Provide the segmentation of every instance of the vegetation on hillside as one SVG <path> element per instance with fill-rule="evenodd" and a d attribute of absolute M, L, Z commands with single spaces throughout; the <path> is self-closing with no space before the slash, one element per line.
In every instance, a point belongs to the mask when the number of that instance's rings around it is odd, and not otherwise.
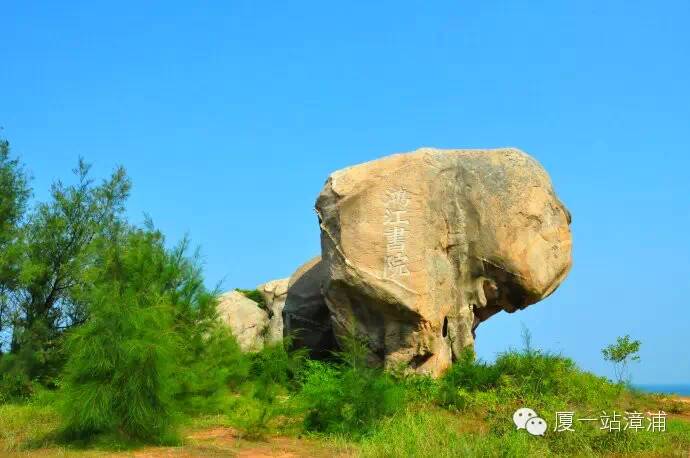
<path fill-rule="evenodd" d="M 79 161 L 73 184 L 55 183 L 49 201 L 30 205 L 29 181 L 23 165 L 11 156 L 7 142 L 0 143 L 0 451 L 42 449 L 114 450 L 152 444 L 185 444 L 184 431 L 214 427 L 230 428 L 246 440 L 270 440 L 272 436 L 307 437 L 332 451 L 373 457 L 446 456 L 555 456 L 648 453 L 664 455 L 690 451 L 690 424 L 685 404 L 632 391 L 621 377 L 616 383 L 580 370 L 571 359 L 533 349 L 527 333 L 523 349 L 504 352 L 492 363 L 479 362 L 469 350 L 438 380 L 406 373 L 402 368 L 386 371 L 366 366 L 366 349 L 355 336 L 344 340 L 343 349 L 328 361 L 310 360 L 303 351 L 292 351 L 289 339 L 252 354 L 242 353 L 230 332 L 216 321 L 216 292 L 205 289 L 198 254 L 190 253 L 187 239 L 170 248 L 161 232 L 149 221 L 139 228 L 125 218 L 125 206 L 131 185 L 122 167 L 101 183 L 93 182 L 88 165 Z M 558 412 L 575 412 L 581 418 L 598 418 L 604 413 L 655 412 L 661 410 L 668 412 L 666 432 L 626 429 L 609 431 L 598 422 L 573 422 L 572 431 L 556 431 Z M 533 436 L 513 425 L 513 412 L 522 407 L 532 408 L 551 426 L 543 437 Z M 627 339 L 604 352 L 613 362 L 628 363 L 640 345 Z M 242 290 L 244 294 L 259 301 L 258 291 Z"/>
<path fill-rule="evenodd" d="M 620 384 L 629 381 L 628 365 L 632 362 L 640 362 L 639 350 L 642 343 L 638 340 L 632 340 L 628 334 L 622 337 L 618 337 L 615 344 L 612 344 L 602 349 L 602 354 L 605 360 L 610 361 L 614 366 L 614 370 L 616 381 Z"/>
<path fill-rule="evenodd" d="M 7 142 L 0 143 L 0 177 L 3 197 L 0 273 L 0 402 L 29 401 L 44 389 L 58 393 L 55 404 L 61 407 L 63 436 L 84 441 L 103 434 L 116 434 L 126 439 L 153 442 L 169 441 L 175 439 L 175 425 L 183 413 L 218 411 L 231 383 L 243 377 L 240 350 L 231 334 L 216 321 L 216 292 L 205 289 L 197 253 L 190 254 L 188 240 L 168 249 L 163 235 L 149 220 L 140 228 L 129 223 L 124 215 L 131 184 L 123 168 L 117 168 L 109 178 L 98 184 L 90 177 L 90 167 L 81 159 L 74 171 L 74 184 L 54 183 L 49 200 L 28 207 L 28 179 L 19 161 L 11 157 Z"/>
<path fill-rule="evenodd" d="M 263 309 L 268 311 L 266 305 L 263 295 L 258 290 L 254 289 L 246 289 L 236 288 L 235 290 L 241 293 L 246 297 L 252 300 L 257 303 L 259 307 Z"/>

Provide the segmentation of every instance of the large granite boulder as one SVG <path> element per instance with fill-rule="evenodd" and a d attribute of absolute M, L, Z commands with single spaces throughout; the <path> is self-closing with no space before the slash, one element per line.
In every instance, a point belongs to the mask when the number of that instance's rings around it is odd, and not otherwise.
<path fill-rule="evenodd" d="M 571 266 L 570 214 L 555 194 L 547 174 L 535 160 L 517 149 L 471 150 L 442 150 L 425 148 L 410 153 L 399 154 L 337 171 L 330 175 L 315 204 L 321 227 L 322 262 L 311 264 L 319 278 L 336 336 L 340 337 L 352 332 L 365 339 L 373 362 L 389 367 L 405 364 L 416 372 L 439 375 L 464 348 L 473 346 L 475 328 L 483 321 L 502 310 L 512 313 L 544 298 L 553 292 L 566 276 Z M 318 301 L 314 279 L 307 290 L 312 292 L 313 301 Z M 290 306 L 290 289 L 285 309 Z"/>
<path fill-rule="evenodd" d="M 289 279 L 286 301 L 283 310 L 283 316 L 284 336 L 292 336 L 295 347 L 300 348 L 304 347 L 309 349 L 312 357 L 320 358 L 329 356 L 331 351 L 336 348 L 336 344 L 331 323 L 330 314 L 321 291 L 325 273 L 320 257 L 315 257 L 297 269 Z"/>
<path fill-rule="evenodd" d="M 268 330 L 269 322 L 269 317 L 266 311 L 260 308 L 256 302 L 248 298 L 240 292 L 236 291 L 229 291 L 219 296 L 217 306 L 218 318 L 229 327 L 231 331 L 237 340 L 240 347 L 243 351 L 258 351 L 263 348 Z"/>
<path fill-rule="evenodd" d="M 256 287 L 264 300 L 269 317 L 268 331 L 266 337 L 267 343 L 273 343 L 283 340 L 283 310 L 287 297 L 289 278 L 272 280 Z"/>

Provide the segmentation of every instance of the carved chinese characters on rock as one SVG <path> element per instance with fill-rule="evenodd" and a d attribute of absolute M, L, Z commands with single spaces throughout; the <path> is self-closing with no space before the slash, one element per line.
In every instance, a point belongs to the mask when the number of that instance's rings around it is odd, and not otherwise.
<path fill-rule="evenodd" d="M 401 189 L 387 191 L 384 201 L 384 234 L 386 245 L 384 256 L 383 274 L 383 278 L 399 282 L 405 277 L 410 277 L 410 272 L 408 266 L 408 257 L 406 253 L 406 240 L 410 232 L 409 207 L 410 200 L 407 191 Z"/>

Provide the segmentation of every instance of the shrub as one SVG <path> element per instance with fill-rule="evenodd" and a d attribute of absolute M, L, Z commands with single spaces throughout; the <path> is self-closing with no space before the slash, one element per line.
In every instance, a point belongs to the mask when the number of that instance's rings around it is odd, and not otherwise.
<path fill-rule="evenodd" d="M 21 361 L 17 362 L 17 356 L 13 354 L 0 355 L 0 404 L 15 401 L 27 400 L 33 393 L 35 388 L 33 383 L 30 379 L 27 371 Z"/>
<path fill-rule="evenodd" d="M 237 419 L 238 410 L 242 410 L 244 418 L 238 423 L 249 437 L 261 437 L 268 432 L 270 421 L 283 412 L 287 413 L 287 406 L 279 402 L 281 397 L 287 397 L 288 393 L 297 389 L 298 381 L 298 375 L 303 369 L 306 358 L 306 349 L 290 351 L 292 341 L 288 338 L 265 347 L 260 351 L 250 356 L 249 375 L 242 388 L 248 398 L 235 403 L 233 415 Z"/>
<path fill-rule="evenodd" d="M 174 346 L 169 336 L 159 333 L 161 324 L 166 322 L 168 311 L 162 303 L 141 307 L 137 302 L 137 298 L 128 295 L 120 296 L 114 291 L 92 310 L 93 315 L 87 324 L 74 331 L 68 342 L 70 358 L 65 371 L 64 412 L 68 436 L 76 438 L 87 438 L 100 433 L 122 432 L 128 436 L 146 441 L 159 442 L 168 437 L 173 415 L 172 396 L 175 388 L 172 363 L 174 356 Z"/>
<path fill-rule="evenodd" d="M 509 386 L 518 388 L 521 396 L 528 397 L 562 394 L 567 390 L 571 375 L 577 370 L 573 361 L 567 358 L 535 351 L 531 353 L 523 353 L 515 351 L 510 351 L 500 355 L 496 360 L 494 367 L 501 379 L 501 386 Z"/>
<path fill-rule="evenodd" d="M 103 248 L 109 251 L 108 259 L 95 274 L 93 290 L 89 292 L 89 320 L 70 334 L 67 344 L 69 359 L 64 372 L 63 413 L 66 437 L 76 439 L 90 439 L 102 433 L 123 434 L 129 438 L 158 443 L 170 439 L 174 418 L 174 406 L 171 398 L 175 392 L 174 364 L 177 347 L 172 323 L 173 314 L 159 274 L 165 269 L 166 259 L 160 234 L 146 231 L 136 231 L 127 235 L 122 243 L 116 239 Z"/>
<path fill-rule="evenodd" d="M 390 375 L 378 369 L 372 369 L 365 364 L 366 350 L 361 342 L 354 338 L 344 339 L 344 351 L 337 354 L 339 362 L 329 363 L 309 361 L 303 379 L 300 397 L 307 412 L 304 425 L 306 430 L 342 434 L 353 437 L 360 437 L 368 432 L 375 423 L 382 418 L 392 414 L 404 405 L 405 395 L 404 386 L 400 384 Z"/>
<path fill-rule="evenodd" d="M 494 366 L 488 365 L 480 361 L 475 361 L 475 356 L 472 350 L 468 349 L 462 353 L 460 357 L 443 376 L 440 381 L 439 387 L 438 398 L 440 405 L 448 407 L 452 407 L 459 410 L 463 410 L 471 404 L 471 397 L 467 392 L 474 392 L 482 390 L 488 390 L 495 387 L 497 382 L 499 373 Z"/>
<path fill-rule="evenodd" d="M 306 361 L 306 350 L 302 349 L 296 350 L 291 350 L 291 341 L 288 337 L 282 341 L 267 345 L 260 351 L 251 356 L 250 377 L 258 389 L 259 397 L 263 399 L 269 399 L 276 390 L 295 388 L 298 381 L 298 377 Z"/>
<path fill-rule="evenodd" d="M 596 407 L 605 407 L 613 401 L 617 395 L 615 388 L 603 378 L 581 371 L 570 358 L 538 351 L 527 352 L 509 351 L 499 355 L 493 366 L 496 373 L 500 374 L 497 385 L 499 389 L 514 398 L 533 401 L 536 405 L 545 405 L 554 400 L 558 400 L 563 405 L 587 405 L 596 404 Z"/>
<path fill-rule="evenodd" d="M 180 409 L 189 414 L 208 413 L 217 413 L 227 408 L 225 404 L 229 387 L 236 386 L 247 377 L 249 369 L 249 358 L 241 350 L 236 340 L 228 328 L 217 320 L 217 292 L 207 290 L 204 285 L 198 252 L 191 257 L 187 257 L 188 241 L 185 237 L 166 257 L 166 269 L 162 274 L 165 292 L 169 299 L 174 315 L 174 331 L 179 345 L 176 364 L 185 370 L 178 370 L 175 375 L 178 383 L 175 399 Z"/>
<path fill-rule="evenodd" d="M 568 411 L 579 407 L 582 411 L 595 412 L 612 408 L 619 399 L 616 387 L 603 378 L 579 370 L 571 359 L 535 350 L 528 345 L 521 351 L 510 350 L 499 355 L 493 365 L 474 360 L 472 352 L 466 352 L 453 365 L 439 381 L 437 403 L 443 407 L 461 411 L 476 410 L 485 415 L 492 433 L 499 435 L 509 434 L 515 429 L 509 419 L 517 408 L 529 405 L 546 418 L 553 418 L 556 411 Z"/>
<path fill-rule="evenodd" d="M 399 383 L 402 382 L 406 396 L 406 403 L 432 404 L 438 399 L 439 399 L 442 382 L 425 375 L 409 374 L 399 377 Z"/>
<path fill-rule="evenodd" d="M 67 347 L 69 358 L 65 371 L 64 409 L 66 428 L 69 437 L 90 439 L 101 433 L 121 433 L 131 439 L 157 443 L 172 439 L 177 413 L 216 413 L 222 410 L 229 386 L 239 384 L 248 374 L 249 362 L 228 330 L 217 322 L 215 294 L 204 287 L 197 255 L 188 258 L 186 238 L 172 250 L 165 249 L 163 236 L 148 221 L 146 229 L 119 227 L 111 238 L 98 240 L 97 248 L 102 254 L 102 262 L 94 265 L 88 273 L 90 287 L 84 289 L 81 299 L 88 305 L 89 319 L 69 335 Z"/>
<path fill-rule="evenodd" d="M 228 407 L 226 403 L 230 388 L 236 388 L 248 378 L 250 366 L 250 357 L 242 352 L 236 340 L 229 330 L 221 326 L 214 326 L 209 332 L 199 343 L 199 347 L 192 343 L 182 347 L 180 366 L 186 369 L 177 371 L 176 376 L 179 385 L 175 395 L 176 402 L 185 413 L 192 414 L 204 413 L 209 414 L 219 413 Z"/>
<path fill-rule="evenodd" d="M 259 307 L 269 312 L 266 305 L 265 300 L 262 294 L 258 290 L 254 289 L 244 289 L 236 288 L 235 290 L 241 293 L 246 297 L 252 300 L 257 303 Z"/>

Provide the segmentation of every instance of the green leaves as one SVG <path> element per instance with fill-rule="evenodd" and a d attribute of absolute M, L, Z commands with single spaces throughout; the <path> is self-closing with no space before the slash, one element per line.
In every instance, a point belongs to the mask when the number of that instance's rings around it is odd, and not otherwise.
<path fill-rule="evenodd" d="M 17 286 L 21 273 L 20 269 L 22 253 L 22 229 L 21 224 L 24 218 L 28 198 L 30 194 L 27 176 L 18 160 L 10 157 L 9 142 L 0 139 L 0 332 L 10 325 L 13 315 L 11 300 L 12 293 Z M 3 348 L 0 340 L 0 355 Z"/>
<path fill-rule="evenodd" d="M 0 322 L 11 329 L 10 352 L 15 355 L 14 361 L 31 379 L 50 386 L 58 374 L 64 361 L 61 349 L 61 340 L 66 329 L 84 322 L 87 317 L 84 290 L 90 282 L 89 270 L 101 261 L 104 253 L 97 249 L 101 239 L 108 237 L 125 224 L 122 214 L 131 185 L 123 169 L 119 168 L 107 179 L 97 186 L 89 176 L 90 165 L 80 160 L 75 171 L 76 183 L 68 186 L 59 181 L 51 187 L 51 199 L 47 202 L 39 203 L 27 217 L 21 219 L 13 245 L 16 256 L 11 260 L 13 280 L 0 281 L 2 292 Z M 6 147 L 0 157 L 6 171 L 0 175 L 7 176 L 7 170 L 19 171 L 16 161 L 7 161 Z M 17 208 L 23 208 L 28 191 L 17 191 Z M 13 181 L 5 179 L 21 190 L 25 180 L 20 177 Z"/>
<path fill-rule="evenodd" d="M 642 343 L 638 340 L 631 340 L 629 335 L 616 338 L 616 343 L 606 346 L 602 351 L 604 359 L 613 363 L 614 367 L 614 372 L 618 383 L 621 384 L 629 378 L 628 369 L 629 361 L 640 361 L 639 352 Z"/>
<path fill-rule="evenodd" d="M 366 363 L 367 350 L 365 344 L 350 330 L 350 335 L 345 337 L 342 342 L 343 350 L 335 355 L 339 361 L 335 363 L 326 363 L 309 360 L 304 373 L 299 399 L 307 412 L 304 423 L 305 430 L 349 435 L 353 437 L 360 437 L 370 431 L 377 421 L 398 411 L 405 403 L 405 386 L 397 382 L 392 375 L 379 369 L 371 368 Z"/>
<path fill-rule="evenodd" d="M 617 337 L 617 342 L 602 349 L 602 352 L 604 359 L 615 363 L 620 363 L 628 359 L 633 360 L 639 360 L 639 356 L 638 353 L 642 343 L 638 340 L 631 340 L 630 336 L 627 335 L 622 337 Z"/>
<path fill-rule="evenodd" d="M 28 185 L 20 163 L 10 157 L 8 143 L 0 141 L 0 331 L 5 340 L 0 342 L 0 402 L 29 397 L 39 384 L 56 389 L 60 377 L 65 430 L 71 437 L 87 439 L 100 434 L 116 434 L 139 440 L 159 442 L 171 435 L 178 412 L 220 411 L 222 395 L 248 375 L 249 363 L 229 331 L 216 321 L 216 292 L 205 289 L 198 254 L 188 255 L 189 242 L 186 238 L 173 249 L 166 248 L 164 237 L 148 219 L 142 229 L 129 225 L 123 211 L 132 185 L 123 167 L 116 168 L 110 176 L 99 182 L 91 177 L 89 164 L 80 159 L 74 171 L 73 183 L 54 182 L 48 201 L 37 203 L 27 215 Z"/>
<path fill-rule="evenodd" d="M 87 439 L 103 434 L 118 434 L 140 441 L 158 443 L 173 438 L 177 418 L 182 413 L 217 412 L 230 384 L 239 383 L 248 373 L 248 362 L 231 334 L 216 321 L 215 294 L 204 287 L 197 257 L 187 255 L 189 243 L 186 239 L 173 249 L 166 249 L 163 235 L 149 223 L 144 229 L 122 226 L 108 238 L 102 237 L 94 246 L 100 256 L 85 272 L 90 281 L 82 288 L 81 296 L 88 308 L 88 320 L 70 332 L 66 347 L 69 360 L 65 368 L 63 389 L 65 429 L 69 437 Z"/>
<path fill-rule="evenodd" d="M 175 411 L 173 400 L 177 385 L 175 377 L 177 347 L 176 336 L 172 330 L 174 314 L 168 296 L 167 279 L 160 274 L 167 258 L 160 233 L 131 229 L 120 234 L 101 247 L 107 255 L 91 272 L 93 282 L 85 293 L 89 307 L 89 318 L 86 323 L 72 331 L 67 342 L 68 361 L 64 371 L 63 412 L 68 436 L 86 438 L 97 434 L 120 432 L 128 437 L 146 441 L 159 442 L 168 437 L 174 423 Z"/>
<path fill-rule="evenodd" d="M 0 139 L 0 253 L 18 236 L 18 226 L 24 215 L 28 198 L 30 194 L 30 190 L 28 186 L 28 179 L 19 161 L 10 157 L 10 150 L 8 141 Z"/>

